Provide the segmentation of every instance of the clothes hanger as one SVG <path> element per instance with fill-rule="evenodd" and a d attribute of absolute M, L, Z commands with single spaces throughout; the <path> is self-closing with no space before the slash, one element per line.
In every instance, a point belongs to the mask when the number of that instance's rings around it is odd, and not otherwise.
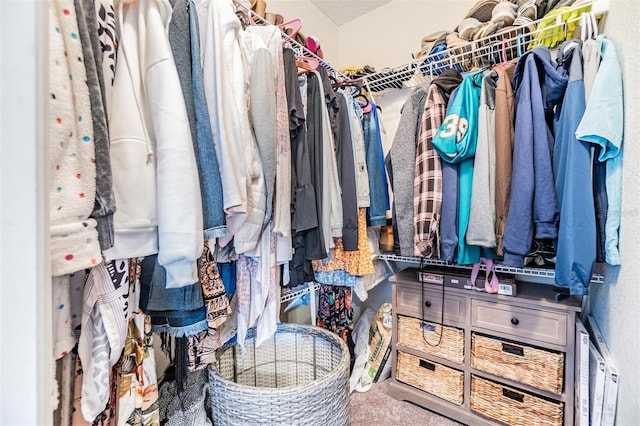
<path fill-rule="evenodd" d="M 495 64 L 495 67 L 505 68 L 510 64 L 509 56 L 507 52 L 507 48 L 509 48 L 509 51 L 512 51 L 511 43 L 510 40 L 503 38 L 500 42 L 499 52 L 498 57 L 500 62 Z"/>
<path fill-rule="evenodd" d="M 299 17 L 294 19 L 283 23 L 277 26 L 284 30 L 287 35 L 283 41 L 283 45 L 293 39 L 298 33 L 302 27 L 302 21 Z"/>
<path fill-rule="evenodd" d="M 319 61 L 314 58 L 296 55 L 295 57 L 296 61 L 296 66 L 300 69 L 305 70 L 301 73 L 316 71 L 319 65 Z"/>
<path fill-rule="evenodd" d="M 585 41 L 590 39 L 592 40 L 596 39 L 598 35 L 598 31 L 597 20 L 593 12 L 589 11 L 590 12 L 583 12 L 580 17 L 581 36 L 581 40 Z"/>
<path fill-rule="evenodd" d="M 251 13 L 255 13 L 251 9 L 247 9 L 241 6 L 235 11 L 236 15 L 240 21 L 244 31 L 248 26 L 255 26 L 256 24 Z"/>
<path fill-rule="evenodd" d="M 518 54 L 518 58 L 522 57 L 522 55 L 524 52 L 524 46 L 525 42 L 524 35 L 522 34 L 518 34 L 517 40 Z"/>
<path fill-rule="evenodd" d="M 494 68 L 497 64 L 496 58 L 496 54 L 500 55 L 499 54 L 499 48 L 496 44 L 492 44 L 487 47 L 486 59 L 488 64 L 476 71 L 474 76 L 472 77 L 472 81 L 473 85 L 477 87 L 481 87 L 482 80 L 481 78 L 479 83 L 475 78 L 479 75 L 484 75 L 485 72 L 490 70 Z"/>
<path fill-rule="evenodd" d="M 356 94 L 358 95 L 353 96 L 354 99 L 358 100 L 362 99 L 362 102 L 358 101 L 358 102 L 362 108 L 364 108 L 370 105 L 369 99 L 364 94 L 360 93 Z"/>
<path fill-rule="evenodd" d="M 361 93 L 354 97 L 354 99 L 362 99 L 365 101 L 363 102 L 358 101 L 363 113 L 370 113 L 373 107 L 367 96 Z"/>
<path fill-rule="evenodd" d="M 359 78 L 347 80 L 338 80 L 330 76 L 330 79 L 334 82 L 333 84 L 334 88 L 344 88 L 342 89 L 349 88 L 350 94 L 354 97 L 360 93 L 363 86 L 363 78 Z"/>

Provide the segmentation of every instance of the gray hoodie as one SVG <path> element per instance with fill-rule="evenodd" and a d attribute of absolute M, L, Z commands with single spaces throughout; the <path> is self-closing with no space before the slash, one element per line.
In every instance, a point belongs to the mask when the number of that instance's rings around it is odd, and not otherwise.
<path fill-rule="evenodd" d="M 496 247 L 495 222 L 496 218 L 495 209 L 495 164 L 496 160 L 495 141 L 495 112 L 496 88 L 498 73 L 494 69 L 483 76 L 478 119 L 478 134 L 476 152 L 474 159 L 474 171 L 471 201 L 471 207 L 467 232 L 465 237 L 467 244 L 490 248 Z"/>
<path fill-rule="evenodd" d="M 427 95 L 427 86 L 419 86 L 410 96 L 402 107 L 402 114 L 388 156 L 390 158 L 392 173 L 391 173 L 394 198 L 394 207 L 400 255 L 407 256 L 414 256 L 414 214 L 413 201 L 414 167 L 416 156 L 416 146 L 420 129 L 420 121 Z"/>

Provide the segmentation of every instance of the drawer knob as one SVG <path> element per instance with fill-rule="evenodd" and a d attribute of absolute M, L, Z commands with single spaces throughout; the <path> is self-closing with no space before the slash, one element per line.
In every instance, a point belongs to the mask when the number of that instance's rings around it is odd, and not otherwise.
<path fill-rule="evenodd" d="M 430 301 L 426 301 L 425 304 L 425 305 L 427 308 L 431 307 L 431 303 Z"/>
<path fill-rule="evenodd" d="M 514 325 L 518 325 L 519 324 L 519 320 L 518 319 L 514 317 L 514 318 L 511 319 L 511 323 Z"/>

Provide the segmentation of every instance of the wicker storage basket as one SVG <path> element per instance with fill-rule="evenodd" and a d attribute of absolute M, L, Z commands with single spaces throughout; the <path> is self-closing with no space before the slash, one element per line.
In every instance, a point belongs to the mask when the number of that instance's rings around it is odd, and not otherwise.
<path fill-rule="evenodd" d="M 398 344 L 413 349 L 436 356 L 460 364 L 464 363 L 464 331 L 455 327 L 444 326 L 442 338 L 438 346 L 432 346 L 437 344 L 440 336 L 441 328 L 440 324 L 420 320 L 415 318 L 398 315 Z"/>
<path fill-rule="evenodd" d="M 517 343 L 493 338 L 474 333 L 472 333 L 472 347 L 471 366 L 476 369 L 525 384 L 560 395 L 563 390 L 564 360 L 564 354 Z"/>
<path fill-rule="evenodd" d="M 217 361 L 209 366 L 209 376 L 213 421 L 216 426 L 233 425 L 336 425 L 350 425 L 349 400 L 349 352 L 345 343 L 335 334 L 317 327 L 305 325 L 279 324 L 275 336 L 255 347 L 255 329 L 250 329 L 245 342 L 246 353 L 243 359 L 239 345 L 226 345 L 217 352 Z"/>
<path fill-rule="evenodd" d="M 437 363 L 422 359 L 404 352 L 398 351 L 396 375 L 396 379 L 400 381 L 453 403 L 459 405 L 463 404 L 464 382 L 464 373 Z"/>
<path fill-rule="evenodd" d="M 563 403 L 552 401 L 518 390 L 472 375 L 471 382 L 470 409 L 480 414 L 508 425 L 529 426 L 561 426 L 563 422 Z"/>

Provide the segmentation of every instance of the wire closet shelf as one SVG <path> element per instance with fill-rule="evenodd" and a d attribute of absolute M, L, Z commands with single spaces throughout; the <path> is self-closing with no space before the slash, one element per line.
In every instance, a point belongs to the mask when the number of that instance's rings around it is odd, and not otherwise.
<path fill-rule="evenodd" d="M 454 266 L 457 268 L 471 269 L 473 265 L 467 265 L 451 264 L 439 259 L 423 259 L 419 257 L 403 256 L 392 254 L 384 253 L 377 258 L 389 262 L 399 262 L 411 264 L 422 264 L 426 266 Z M 553 269 L 539 268 L 527 268 L 529 267 L 520 268 L 505 266 L 498 263 L 495 267 L 496 272 L 532 277 L 553 279 L 555 276 L 555 272 Z M 594 273 L 591 278 L 590 283 L 599 284 L 604 284 L 604 276 L 599 273 Z M 481 271 L 486 269 L 484 264 L 480 265 Z"/>
<path fill-rule="evenodd" d="M 409 63 L 364 76 L 370 90 L 380 92 L 386 89 L 394 89 L 407 88 L 430 82 L 434 78 L 446 70 L 454 68 L 463 73 L 508 61 L 516 58 L 536 46 L 543 45 L 553 48 L 562 41 L 571 38 L 572 31 L 579 25 L 584 12 L 593 11 L 602 29 L 608 10 L 601 10 L 596 12 L 593 4 L 587 3 L 567 10 L 557 15 L 555 23 L 549 24 L 554 18 L 544 18 L 534 21 L 526 25 L 501 30 L 489 36 L 462 44 L 416 59 Z"/>

